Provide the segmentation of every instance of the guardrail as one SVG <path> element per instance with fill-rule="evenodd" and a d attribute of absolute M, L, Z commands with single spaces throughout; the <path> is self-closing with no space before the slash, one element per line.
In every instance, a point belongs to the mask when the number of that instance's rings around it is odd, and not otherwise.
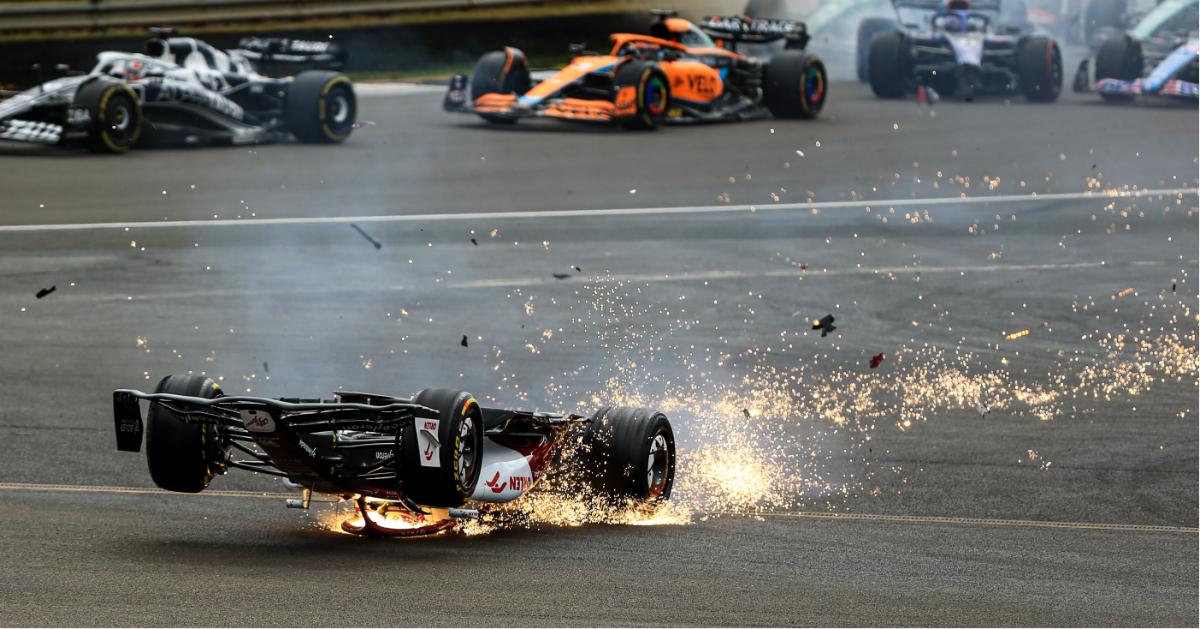
<path fill-rule="evenodd" d="M 221 24 L 252 21 L 307 20 L 336 17 L 365 16 L 439 10 L 461 10 L 505 5 L 559 3 L 564 0 L 234 0 L 126 0 L 122 1 L 84 1 L 69 3 L 28 2 L 17 4 L 0 4 L 0 33 L 134 28 L 160 24 L 185 25 Z"/>

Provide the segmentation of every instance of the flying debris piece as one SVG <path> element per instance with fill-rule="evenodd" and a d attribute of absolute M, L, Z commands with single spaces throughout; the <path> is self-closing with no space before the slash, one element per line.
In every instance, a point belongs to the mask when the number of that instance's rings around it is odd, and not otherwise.
<path fill-rule="evenodd" d="M 1004 338 L 1008 341 L 1012 341 L 1029 335 L 1031 331 L 1029 328 L 1025 328 L 1025 329 L 1010 333 L 1005 334 Z"/>
<path fill-rule="evenodd" d="M 582 272 L 582 271 L 581 267 L 577 266 L 573 266 L 572 268 L 576 271 L 578 272 Z"/>
<path fill-rule="evenodd" d="M 571 277 L 570 274 L 562 273 L 553 273 L 552 275 L 555 279 L 562 280 Z"/>
<path fill-rule="evenodd" d="M 477 242 L 476 238 L 473 237 L 469 239 L 474 246 L 478 246 L 478 242 Z"/>
<path fill-rule="evenodd" d="M 460 343 L 462 347 L 467 347 L 469 346 L 468 341 L 468 337 L 467 335 L 463 335 Z"/>
<path fill-rule="evenodd" d="M 1174 280 L 1172 283 L 1172 292 L 1175 293 L 1176 291 L 1176 283 Z"/>
<path fill-rule="evenodd" d="M 360 234 L 373 245 L 375 249 L 380 250 L 383 245 L 374 239 L 366 232 L 360 227 L 357 224 L 351 223 L 351 227 L 355 230 Z"/>
<path fill-rule="evenodd" d="M 56 290 L 56 285 L 53 285 L 49 288 L 44 288 L 40 290 L 36 293 L 36 298 L 41 299 L 48 295 Z"/>
<path fill-rule="evenodd" d="M 268 373 L 269 375 L 269 366 L 267 361 L 262 362 L 264 373 Z"/>
<path fill-rule="evenodd" d="M 990 413 L 990 407 L 985 403 L 981 401 L 976 407 L 976 409 L 982 419 L 984 417 Z"/>
<path fill-rule="evenodd" d="M 821 336 L 824 337 L 833 331 L 837 329 L 833 324 L 835 320 L 834 316 L 832 314 L 828 314 L 820 319 L 813 320 L 812 330 L 821 330 Z"/>
<path fill-rule="evenodd" d="M 742 412 L 745 417 L 745 418 L 749 419 L 751 418 L 751 414 L 749 410 L 743 407 Z"/>
<path fill-rule="evenodd" d="M 940 95 L 932 87 L 920 86 L 917 91 L 917 104 L 928 104 L 932 105 L 940 100 Z"/>
<path fill-rule="evenodd" d="M 869 366 L 872 370 L 878 368 L 883 361 L 885 357 L 885 353 L 880 353 L 873 356 L 870 360 Z"/>
<path fill-rule="evenodd" d="M 807 263 L 801 263 L 799 267 L 802 270 L 806 270 L 809 268 L 808 267 Z"/>

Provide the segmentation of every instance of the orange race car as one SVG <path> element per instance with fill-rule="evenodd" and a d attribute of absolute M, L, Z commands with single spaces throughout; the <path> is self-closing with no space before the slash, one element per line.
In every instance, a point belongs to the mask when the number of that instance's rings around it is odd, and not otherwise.
<path fill-rule="evenodd" d="M 443 105 L 447 111 L 476 113 L 491 123 L 512 123 L 523 117 L 553 117 L 567 120 L 621 124 L 633 128 L 654 129 L 665 123 L 758 119 L 770 114 L 783 118 L 812 118 L 818 115 L 826 99 L 828 86 L 824 65 L 818 57 L 803 50 L 809 40 L 803 23 L 787 20 L 762 19 L 739 16 L 705 18 L 698 26 L 669 11 L 657 11 L 650 35 L 613 33 L 609 54 L 586 53 L 581 46 L 571 46 L 576 55 L 567 66 L 533 86 L 525 54 L 513 47 L 485 54 L 479 60 L 469 81 L 464 74 L 452 77 Z M 763 42 L 786 39 L 786 48 L 765 61 L 737 53 L 739 42 Z"/>

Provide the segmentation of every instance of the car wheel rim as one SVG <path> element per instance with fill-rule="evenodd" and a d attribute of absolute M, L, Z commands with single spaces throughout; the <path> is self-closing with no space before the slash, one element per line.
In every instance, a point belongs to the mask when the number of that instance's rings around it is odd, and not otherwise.
<path fill-rule="evenodd" d="M 350 115 L 350 106 L 347 98 L 344 94 L 338 93 L 332 96 L 330 121 L 339 126 L 345 125 Z"/>
<path fill-rule="evenodd" d="M 807 71 L 804 82 L 804 90 L 805 98 L 811 109 L 819 109 L 823 101 L 825 90 L 825 84 L 824 77 L 819 67 L 813 66 Z"/>
<path fill-rule="evenodd" d="M 647 468 L 647 482 L 650 498 L 659 497 L 665 493 L 670 473 L 670 454 L 669 445 L 665 436 L 660 433 L 653 438 L 648 455 Z"/>
<path fill-rule="evenodd" d="M 111 128 L 119 134 L 123 134 L 130 128 L 132 116 L 128 107 L 124 104 L 118 104 L 110 111 Z"/>
<path fill-rule="evenodd" d="M 475 425 L 472 417 L 468 416 L 460 423 L 458 436 L 460 445 L 458 460 L 458 471 L 461 482 L 465 485 L 470 481 L 474 472 L 477 458 L 475 443 Z"/>
<path fill-rule="evenodd" d="M 666 88 L 662 80 L 657 77 L 652 77 L 645 83 L 644 94 L 644 101 L 647 112 L 652 116 L 656 117 L 662 115 L 666 108 L 667 95 Z"/>

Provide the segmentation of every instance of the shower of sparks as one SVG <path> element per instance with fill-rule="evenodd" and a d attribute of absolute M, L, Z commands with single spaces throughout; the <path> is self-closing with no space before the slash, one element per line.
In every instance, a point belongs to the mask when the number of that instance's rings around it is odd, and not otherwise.
<path fill-rule="evenodd" d="M 1027 328 L 1014 332 L 1005 334 L 1004 338 L 1008 341 L 1011 341 L 1019 339 L 1029 335 L 1032 331 L 1028 328 Z"/>

